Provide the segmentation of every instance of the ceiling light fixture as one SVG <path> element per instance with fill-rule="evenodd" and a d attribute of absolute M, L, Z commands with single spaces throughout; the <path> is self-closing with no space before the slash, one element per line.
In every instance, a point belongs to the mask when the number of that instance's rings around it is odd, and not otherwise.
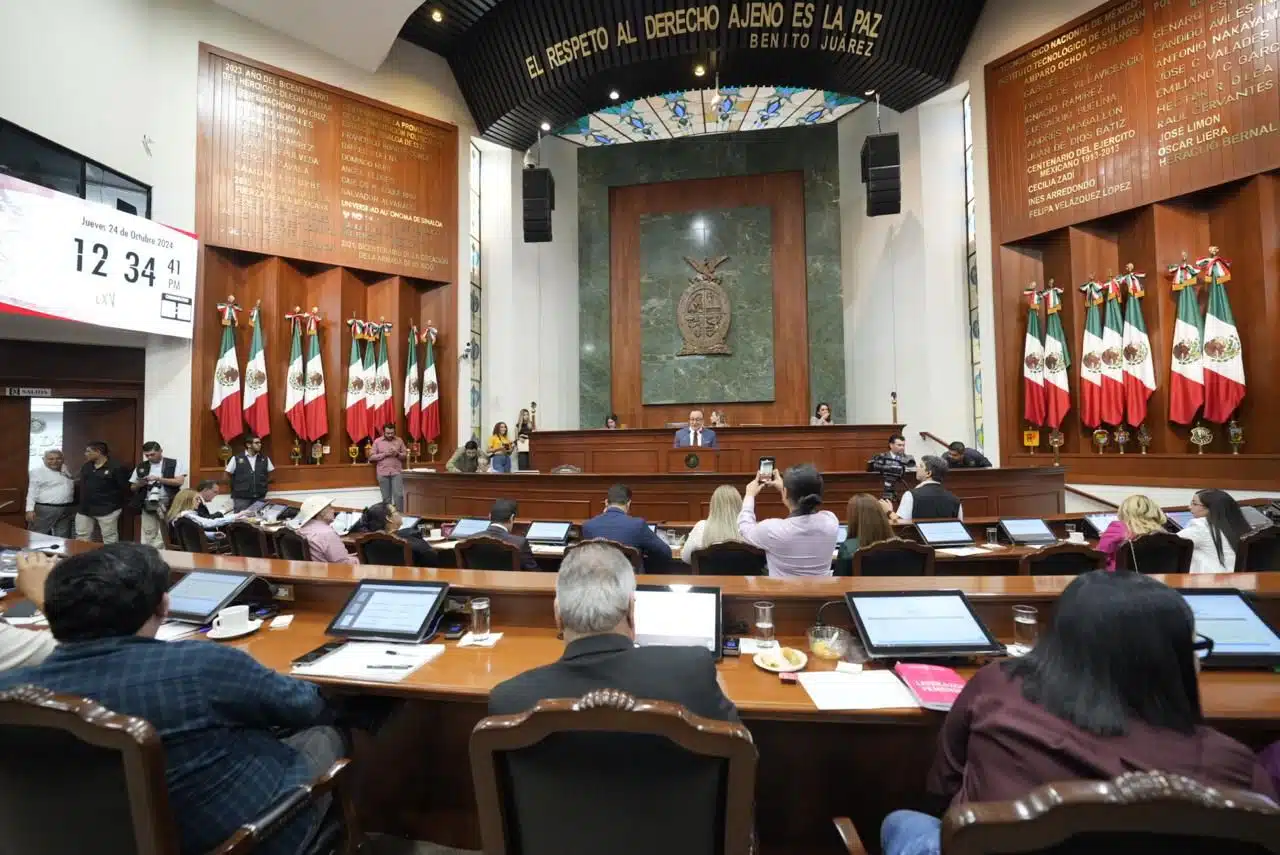
<path fill-rule="evenodd" d="M 431 10 L 430 16 L 432 20 L 436 23 L 441 23 L 444 18 L 444 14 L 442 10 L 438 8 Z"/>
<path fill-rule="evenodd" d="M 541 123 L 540 127 L 543 132 L 548 132 L 551 130 L 551 126 L 549 122 L 545 121 Z"/>
<path fill-rule="evenodd" d="M 864 96 L 869 97 L 875 95 L 876 91 L 875 89 L 869 89 L 864 92 Z"/>
<path fill-rule="evenodd" d="M 617 101 L 620 97 L 620 93 L 615 89 L 609 92 L 609 96 L 610 100 Z"/>
<path fill-rule="evenodd" d="M 721 100 L 720 83 L 719 75 L 717 70 L 715 77 L 715 94 L 711 100 L 711 104 L 714 108 Z"/>
<path fill-rule="evenodd" d="M 694 66 L 693 72 L 696 77 L 701 77 L 705 76 L 706 72 L 706 68 L 703 64 L 699 63 Z"/>

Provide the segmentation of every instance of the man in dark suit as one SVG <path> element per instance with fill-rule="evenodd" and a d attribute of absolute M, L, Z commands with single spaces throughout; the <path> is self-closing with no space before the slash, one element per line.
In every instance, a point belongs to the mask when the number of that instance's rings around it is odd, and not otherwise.
<path fill-rule="evenodd" d="M 559 661 L 527 671 L 496 686 L 490 694 L 489 714 L 507 714 L 525 711 L 544 698 L 577 698 L 595 689 L 614 688 L 643 699 L 669 701 L 683 705 L 693 714 L 725 721 L 738 721 L 736 709 L 723 693 L 718 682 L 714 659 L 707 649 L 694 647 L 634 646 L 635 575 L 625 555 L 609 544 L 585 544 L 567 553 L 558 575 L 554 607 L 557 627 L 562 631 L 567 647 Z"/>
<path fill-rule="evenodd" d="M 678 430 L 675 435 L 673 446 L 677 448 L 692 447 L 703 447 L 715 449 L 719 446 L 715 431 L 703 426 L 704 418 L 701 410 L 692 410 L 689 415 L 689 426 Z"/>
<path fill-rule="evenodd" d="M 481 534 L 502 540 L 518 548 L 521 553 L 521 569 L 537 570 L 538 566 L 529 544 L 525 537 L 512 534 L 519 504 L 513 499 L 497 499 L 492 506 L 490 514 L 490 526 Z"/>
<path fill-rule="evenodd" d="M 606 509 L 603 513 L 583 523 L 581 530 L 584 539 L 603 538 L 634 547 L 640 551 L 644 559 L 645 568 L 651 572 L 659 571 L 672 557 L 670 546 L 652 531 L 644 519 L 629 515 L 632 492 L 625 484 L 615 484 L 608 491 Z"/>

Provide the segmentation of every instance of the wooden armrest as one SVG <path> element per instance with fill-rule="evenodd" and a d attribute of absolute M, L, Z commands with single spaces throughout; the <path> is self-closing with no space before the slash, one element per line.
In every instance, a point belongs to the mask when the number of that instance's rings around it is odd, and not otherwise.
<path fill-rule="evenodd" d="M 326 771 L 308 784 L 301 785 L 291 790 L 267 808 L 261 815 L 245 823 L 226 841 L 210 855 L 236 855 L 251 851 L 321 797 L 334 791 L 350 762 L 350 758 L 341 758 Z"/>
<path fill-rule="evenodd" d="M 867 851 L 850 819 L 846 817 L 837 817 L 832 820 L 849 855 L 867 855 Z"/>

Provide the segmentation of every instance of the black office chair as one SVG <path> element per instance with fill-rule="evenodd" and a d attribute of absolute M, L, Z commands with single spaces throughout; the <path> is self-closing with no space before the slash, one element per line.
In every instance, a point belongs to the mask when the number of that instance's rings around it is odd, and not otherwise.
<path fill-rule="evenodd" d="M 221 528 L 225 534 L 230 545 L 231 552 L 235 555 L 243 557 L 269 558 L 273 556 L 266 533 L 262 528 L 245 521 L 235 521 Z"/>
<path fill-rule="evenodd" d="M 394 566 L 415 566 L 411 546 L 403 539 L 385 532 L 371 532 L 359 536 L 356 540 L 356 551 L 362 564 Z"/>
<path fill-rule="evenodd" d="M 692 568 L 694 575 L 739 576 L 755 576 L 767 574 L 766 553 L 753 545 L 738 541 L 726 541 L 701 548 L 686 557 Z"/>
<path fill-rule="evenodd" d="M 1082 544 L 1064 542 L 1048 546 L 1023 556 L 1019 561 L 1019 575 L 1077 575 L 1106 567 L 1107 554 Z"/>
<path fill-rule="evenodd" d="M 933 547 L 899 538 L 892 538 L 872 545 L 860 548 L 853 555 L 851 571 L 852 576 L 874 576 L 879 577 L 902 576 L 935 576 L 935 551 Z"/>
<path fill-rule="evenodd" d="M 177 540 L 176 546 L 182 550 L 192 553 L 210 553 L 214 551 L 209 538 L 203 528 L 197 522 L 185 517 L 177 517 L 172 524 L 174 534 Z"/>
<path fill-rule="evenodd" d="M 520 571 L 522 567 L 521 549 L 495 536 L 481 534 L 468 538 L 458 543 L 454 548 L 456 564 L 459 568 L 502 571 Z"/>
<path fill-rule="evenodd" d="M 284 526 L 275 533 L 276 552 L 278 557 L 285 560 L 291 560 L 308 561 L 312 560 L 309 543 L 294 529 Z"/>
<path fill-rule="evenodd" d="M 1237 572 L 1267 572 L 1280 571 L 1280 526 L 1274 524 L 1254 530 L 1242 537 L 1236 550 L 1236 561 L 1235 568 Z"/>
<path fill-rule="evenodd" d="M 1145 574 L 1184 574 L 1190 572 L 1194 545 L 1191 541 L 1168 532 L 1158 531 L 1143 535 L 1120 545 L 1116 553 L 1116 572 L 1141 572 Z"/>

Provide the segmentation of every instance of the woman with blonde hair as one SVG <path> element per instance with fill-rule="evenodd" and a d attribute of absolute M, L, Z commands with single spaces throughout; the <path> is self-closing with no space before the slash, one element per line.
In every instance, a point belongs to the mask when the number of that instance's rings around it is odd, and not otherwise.
<path fill-rule="evenodd" d="M 199 504 L 200 494 L 192 489 L 183 489 L 177 493 L 170 505 L 166 518 L 169 523 L 171 523 L 188 511 L 194 511 Z"/>
<path fill-rule="evenodd" d="M 737 519 L 743 503 L 743 497 L 736 488 L 730 485 L 721 485 L 712 494 L 708 518 L 697 523 L 687 537 L 682 552 L 683 559 L 687 562 L 694 552 L 721 542 L 743 540 L 739 533 Z"/>
<path fill-rule="evenodd" d="M 1141 494 L 1135 494 L 1128 497 L 1120 504 L 1117 514 L 1117 519 L 1108 526 L 1099 539 L 1098 549 L 1108 555 L 1107 570 L 1115 570 L 1116 554 L 1123 545 L 1146 534 L 1165 530 L 1167 518 L 1158 504 L 1150 498 Z"/>
<path fill-rule="evenodd" d="M 895 536 L 888 513 L 881 501 L 868 494 L 854 494 L 847 503 L 848 522 L 846 539 L 839 545 L 835 565 L 834 576 L 851 576 L 853 555 L 858 549 L 891 539 Z"/>

